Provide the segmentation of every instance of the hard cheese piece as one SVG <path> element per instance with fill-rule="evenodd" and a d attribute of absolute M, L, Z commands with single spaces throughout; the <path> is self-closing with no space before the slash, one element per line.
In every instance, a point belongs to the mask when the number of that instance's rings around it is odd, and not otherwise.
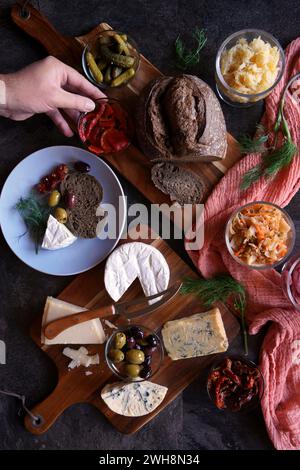
<path fill-rule="evenodd" d="M 51 297 L 47 297 L 42 322 L 42 327 L 41 340 L 42 344 L 52 345 L 53 344 L 100 344 L 104 343 L 106 339 L 104 331 L 100 320 L 96 319 L 73 326 L 64 331 L 51 340 L 44 336 L 43 330 L 46 325 L 52 321 L 77 313 L 86 309 Z"/>
<path fill-rule="evenodd" d="M 49 250 L 55 250 L 65 248 L 74 243 L 77 239 L 64 224 L 58 222 L 56 218 L 50 215 L 48 219 L 46 231 L 43 240 L 42 244 L 42 248 Z"/>
<path fill-rule="evenodd" d="M 212 310 L 193 315 L 189 317 L 167 322 L 164 326 L 162 330 L 163 341 L 169 356 L 174 360 L 189 358 L 194 357 L 203 356 L 228 350 L 228 341 L 220 312 L 217 307 Z"/>
<path fill-rule="evenodd" d="M 88 351 L 85 347 L 81 347 L 77 350 L 73 349 L 69 347 L 65 347 L 63 351 L 63 355 L 73 360 L 69 363 L 68 367 L 69 369 L 73 369 L 80 366 L 88 367 L 91 365 L 98 365 L 99 363 L 99 355 L 97 354 L 90 356 L 88 355 Z"/>
<path fill-rule="evenodd" d="M 170 274 L 169 267 L 164 256 L 155 248 L 142 242 L 130 242 L 122 245 L 115 250 L 109 257 L 106 264 L 104 278 L 105 286 L 107 291 L 114 301 L 118 301 L 130 286 L 136 278 L 138 278 L 146 296 L 158 293 L 168 288 Z"/>
<path fill-rule="evenodd" d="M 123 382 L 110 384 L 106 385 L 101 392 L 101 397 L 109 408 L 116 413 L 124 416 L 135 417 L 146 415 L 155 410 L 163 401 L 167 392 L 167 387 L 163 386 L 147 381 L 135 382 L 124 384 Z"/>

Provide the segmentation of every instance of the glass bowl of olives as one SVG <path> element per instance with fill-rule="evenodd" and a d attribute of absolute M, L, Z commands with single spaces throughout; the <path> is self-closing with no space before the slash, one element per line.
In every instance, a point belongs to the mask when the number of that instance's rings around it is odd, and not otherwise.
<path fill-rule="evenodd" d="M 144 326 L 136 325 L 128 325 L 121 327 L 112 334 L 106 343 L 105 354 L 106 361 L 111 371 L 122 380 L 127 380 L 140 381 L 147 380 L 152 377 L 159 369 L 164 356 L 162 342 L 155 332 Z"/>

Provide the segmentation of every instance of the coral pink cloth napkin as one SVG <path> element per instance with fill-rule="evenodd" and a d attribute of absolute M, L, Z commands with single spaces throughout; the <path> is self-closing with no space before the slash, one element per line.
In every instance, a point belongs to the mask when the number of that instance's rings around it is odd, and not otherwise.
<path fill-rule="evenodd" d="M 198 251 L 189 251 L 189 255 L 204 277 L 210 277 L 219 272 L 228 272 L 244 284 L 249 295 L 247 314 L 250 334 L 255 334 L 267 321 L 272 321 L 262 345 L 260 364 L 265 380 L 265 391 L 262 401 L 262 409 L 269 436 L 277 449 L 300 449 L 300 314 L 293 309 L 287 300 L 281 288 L 281 275 L 274 270 L 256 271 L 242 267 L 232 259 L 226 248 L 224 238 L 224 227 L 229 216 L 238 207 L 246 203 L 258 200 L 273 202 L 282 207 L 286 206 L 300 187 L 300 159 L 298 154 L 290 166 L 279 173 L 273 181 L 267 182 L 263 179 L 244 192 L 239 189 L 242 175 L 260 161 L 260 154 L 249 154 L 232 168 L 215 188 L 205 205 L 204 218 L 204 247 Z M 290 78 L 300 70 L 300 37 L 290 44 L 286 50 L 286 66 L 283 78 L 265 101 L 266 110 L 261 123 L 271 132 L 275 121 L 282 90 Z M 300 147 L 300 102 L 294 94 L 288 93 L 286 99 L 285 112 L 294 142 Z"/>

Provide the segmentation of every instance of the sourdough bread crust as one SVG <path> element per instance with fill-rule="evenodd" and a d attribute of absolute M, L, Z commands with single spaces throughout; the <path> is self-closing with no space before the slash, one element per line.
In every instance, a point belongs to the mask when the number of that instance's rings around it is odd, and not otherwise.
<path fill-rule="evenodd" d="M 176 77 L 163 77 L 155 80 L 144 90 L 140 99 L 136 115 L 137 122 L 136 126 L 138 141 L 144 153 L 153 161 L 194 162 L 208 162 L 225 158 L 227 146 L 227 140 L 225 120 L 219 103 L 214 93 L 207 84 L 197 77 L 189 75 L 183 75 Z"/>

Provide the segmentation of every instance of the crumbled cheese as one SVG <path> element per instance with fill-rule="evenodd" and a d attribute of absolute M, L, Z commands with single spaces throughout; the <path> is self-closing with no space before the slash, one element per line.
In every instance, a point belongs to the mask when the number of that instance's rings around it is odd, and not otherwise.
<path fill-rule="evenodd" d="M 97 354 L 90 356 L 88 355 L 88 351 L 85 347 L 81 347 L 77 350 L 73 349 L 69 347 L 65 347 L 63 351 L 63 355 L 73 360 L 69 363 L 68 367 L 69 369 L 73 369 L 80 366 L 88 367 L 91 365 L 98 365 L 99 363 L 99 355 Z"/>

